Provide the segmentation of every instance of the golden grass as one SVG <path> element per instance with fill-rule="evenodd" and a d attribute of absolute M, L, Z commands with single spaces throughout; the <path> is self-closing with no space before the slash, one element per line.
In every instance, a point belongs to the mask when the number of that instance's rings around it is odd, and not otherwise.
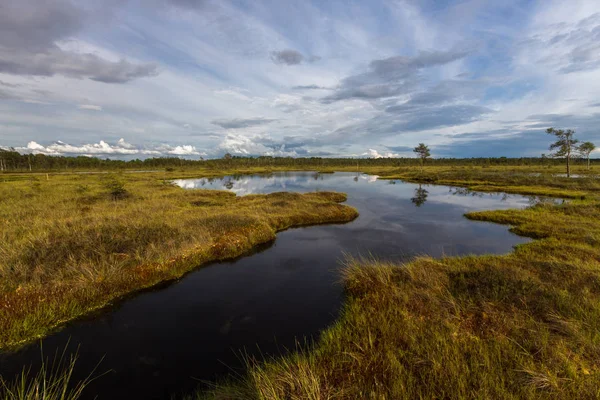
<path fill-rule="evenodd" d="M 159 179 L 164 174 L 123 174 L 119 176 L 100 174 L 89 175 L 33 175 L 23 179 L 8 179 L 0 184 L 0 349 L 16 346 L 46 334 L 55 327 L 134 291 L 152 286 L 162 281 L 175 279 L 201 264 L 240 256 L 259 244 L 274 240 L 277 231 L 302 225 L 347 222 L 357 217 L 357 210 L 339 203 L 346 200 L 345 194 L 326 192 L 302 194 L 291 193 L 239 196 L 227 191 L 184 190 Z"/>
<path fill-rule="evenodd" d="M 598 184 L 592 180 L 572 180 L 503 173 L 491 177 L 484 171 L 474 171 L 461 182 L 459 169 L 431 169 L 424 172 L 404 171 L 404 179 L 418 180 L 428 174 L 428 182 L 449 178 L 468 187 L 486 180 L 498 186 L 545 188 L 548 192 L 563 191 L 577 198 L 582 190 L 586 200 L 574 200 L 561 205 L 544 203 L 525 210 L 488 211 L 468 214 L 468 218 L 511 225 L 514 232 L 539 239 L 518 247 L 508 255 L 453 257 L 439 259 L 419 258 L 403 266 L 371 260 L 349 260 L 344 276 L 347 298 L 342 316 L 310 349 L 282 358 L 251 362 L 247 376 L 240 380 L 219 383 L 210 391 L 196 394 L 196 398 L 219 399 L 515 399 L 600 399 L 600 229 L 600 202 L 596 196 Z"/>
<path fill-rule="evenodd" d="M 368 172 L 380 175 L 380 179 L 399 179 L 407 181 L 454 186 L 463 186 L 476 191 L 489 192 L 502 192 L 519 194 L 581 199 L 600 189 L 600 180 L 598 175 L 593 175 L 594 170 L 588 171 L 579 167 L 574 174 L 580 174 L 580 178 L 567 178 L 559 175 L 564 171 L 559 167 L 484 167 L 462 166 L 440 167 L 430 166 L 421 171 L 415 168 L 371 168 Z"/>

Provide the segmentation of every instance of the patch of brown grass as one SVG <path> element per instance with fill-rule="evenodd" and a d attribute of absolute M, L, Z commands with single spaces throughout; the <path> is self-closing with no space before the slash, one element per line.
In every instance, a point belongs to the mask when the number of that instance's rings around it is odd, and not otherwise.
<path fill-rule="evenodd" d="M 68 175 L 54 176 L 49 180 L 34 178 L 0 183 L 0 348 L 14 346 L 46 334 L 50 330 L 66 321 L 105 305 L 112 300 L 162 281 L 174 279 L 204 263 L 237 257 L 251 250 L 256 245 L 274 240 L 276 232 L 295 226 L 347 222 L 357 217 L 357 210 L 338 203 L 345 200 L 345 195 L 327 192 L 302 194 L 280 193 L 239 197 L 230 192 L 203 190 L 184 190 L 159 181 L 153 174 L 128 176 L 92 175 Z"/>

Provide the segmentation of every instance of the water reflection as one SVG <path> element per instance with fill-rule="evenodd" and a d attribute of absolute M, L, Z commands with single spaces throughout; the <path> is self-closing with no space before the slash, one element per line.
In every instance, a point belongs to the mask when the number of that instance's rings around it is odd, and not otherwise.
<path fill-rule="evenodd" d="M 527 199 L 528 206 L 532 206 L 544 204 L 564 204 L 567 200 L 542 196 L 528 195 L 513 195 L 506 193 L 482 192 L 473 190 L 468 188 L 456 187 L 450 187 L 449 192 L 454 196 L 475 197 L 482 198 L 486 197 L 495 198 L 502 202 L 507 202 L 514 198 Z"/>
<path fill-rule="evenodd" d="M 428 195 L 429 193 L 427 190 L 423 189 L 421 184 L 419 184 L 419 187 L 414 190 L 415 194 L 411 199 L 412 203 L 417 207 L 421 207 L 427 200 Z"/>
<path fill-rule="evenodd" d="M 546 201 L 557 201 L 535 196 L 526 196 L 497 193 L 480 192 L 465 188 L 434 185 L 412 184 L 396 180 L 379 180 L 378 176 L 359 173 L 337 173 L 333 174 L 314 172 L 283 172 L 260 175 L 235 175 L 217 178 L 182 179 L 174 180 L 173 183 L 185 189 L 204 189 L 229 190 L 241 195 L 282 191 L 296 191 L 303 192 L 323 190 L 337 190 L 349 193 L 356 191 L 360 193 L 371 192 L 371 196 L 398 196 L 402 197 L 410 190 L 411 194 L 408 198 L 415 206 L 421 206 L 427 202 L 432 202 L 459 205 L 466 210 L 477 208 L 497 207 L 502 204 L 501 208 L 520 208 Z M 385 185 L 391 187 L 397 186 L 396 190 L 392 189 L 388 190 L 383 187 Z M 351 188 L 348 184 L 350 180 L 355 183 Z M 480 201 L 466 199 L 466 198 L 478 198 Z M 463 196 L 465 199 L 454 199 Z"/>

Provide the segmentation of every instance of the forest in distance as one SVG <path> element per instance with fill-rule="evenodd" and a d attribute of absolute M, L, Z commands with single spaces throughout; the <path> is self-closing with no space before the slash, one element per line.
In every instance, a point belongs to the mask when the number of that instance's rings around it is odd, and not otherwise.
<path fill-rule="evenodd" d="M 12 148 L 7 149 L 0 147 L 0 172 L 20 171 L 37 172 L 60 170 L 109 169 L 107 170 L 162 168 L 172 169 L 176 167 L 192 167 L 212 169 L 221 169 L 263 167 L 295 168 L 352 167 L 395 167 L 415 165 L 423 166 L 427 161 L 428 165 L 439 166 L 469 165 L 474 166 L 549 166 L 558 165 L 566 161 L 568 175 L 570 175 L 570 166 L 573 161 L 579 161 L 585 163 L 589 169 L 596 160 L 591 159 L 591 155 L 596 149 L 595 145 L 588 141 L 580 143 L 575 137 L 575 130 L 548 128 L 545 133 L 555 136 L 556 140 L 548 149 L 554 153 L 544 154 L 539 157 L 521 157 L 517 158 L 499 157 L 455 158 L 432 158 L 430 147 L 422 142 L 412 150 L 416 158 L 404 157 L 354 158 L 350 157 L 340 158 L 307 157 L 235 156 L 228 153 L 218 159 L 197 160 L 174 157 L 167 157 L 126 160 L 80 156 L 75 157 L 38 154 L 21 153 Z"/>
<path fill-rule="evenodd" d="M 167 168 L 205 168 L 218 170 L 224 168 L 279 167 L 286 167 L 299 169 L 343 166 L 360 168 L 374 166 L 419 166 L 419 159 L 413 157 L 391 158 L 356 158 L 284 157 L 258 156 L 254 157 L 232 156 L 228 158 L 196 160 L 167 157 L 127 160 L 105 159 L 95 157 L 77 156 L 50 156 L 42 154 L 22 154 L 14 150 L 0 149 L 0 157 L 3 161 L 4 166 L 1 172 L 36 172 L 59 171 L 112 170 L 137 170 Z M 565 162 L 559 158 L 545 157 L 528 157 L 510 158 L 506 157 L 456 158 L 428 158 L 427 163 L 434 166 L 469 166 L 554 166 L 561 165 Z M 586 160 L 582 158 L 575 160 L 577 164 L 585 165 Z M 600 161 L 596 159 L 590 159 L 592 166 L 597 165 Z"/>

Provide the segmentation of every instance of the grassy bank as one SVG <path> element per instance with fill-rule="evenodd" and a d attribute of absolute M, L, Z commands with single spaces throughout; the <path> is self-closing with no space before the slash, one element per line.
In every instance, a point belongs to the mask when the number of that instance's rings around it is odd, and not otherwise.
<path fill-rule="evenodd" d="M 578 178 L 567 178 L 561 175 L 565 173 L 562 167 L 555 166 L 541 167 L 490 167 L 456 166 L 454 167 L 426 167 L 422 172 L 419 168 L 374 169 L 369 172 L 379 174 L 381 179 L 400 179 L 415 182 L 467 187 L 475 191 L 494 192 L 504 192 L 517 194 L 547 196 L 581 199 L 600 189 L 600 181 L 594 171 L 579 167 L 573 173 L 578 175 Z"/>
<path fill-rule="evenodd" d="M 422 173 L 414 170 L 377 171 L 390 178 L 435 183 L 447 182 L 468 187 L 485 185 L 491 188 L 522 188 L 524 193 L 565 194 L 574 200 L 562 205 L 542 204 L 529 209 L 470 213 L 468 218 L 512 225 L 513 232 L 539 239 L 520 246 L 508 255 L 458 257 L 437 259 L 421 258 L 402 266 L 368 260 L 350 260 L 346 269 L 344 280 L 348 296 L 342 316 L 336 324 L 325 331 L 311 350 L 283 358 L 252 364 L 246 377 L 238 381 L 218 384 L 210 393 L 198 393 L 197 398 L 222 399 L 348 399 L 365 398 L 390 399 L 437 398 L 526 399 L 600 399 L 600 204 L 597 196 L 598 184 L 594 179 L 565 179 L 548 176 L 533 176 L 515 171 L 468 170 L 431 168 Z"/>
<path fill-rule="evenodd" d="M 303 225 L 346 222 L 357 217 L 357 210 L 339 203 L 345 200 L 344 194 L 325 192 L 304 194 L 286 193 L 240 196 L 224 191 L 185 190 L 172 186 L 166 179 L 177 174 L 153 174 L 43 175 L 17 176 L 3 175 L 0 184 L 0 348 L 10 348 L 44 335 L 64 322 L 106 305 L 111 301 L 134 291 L 176 278 L 204 263 L 240 256 L 259 244 L 272 241 L 277 231 Z"/>

